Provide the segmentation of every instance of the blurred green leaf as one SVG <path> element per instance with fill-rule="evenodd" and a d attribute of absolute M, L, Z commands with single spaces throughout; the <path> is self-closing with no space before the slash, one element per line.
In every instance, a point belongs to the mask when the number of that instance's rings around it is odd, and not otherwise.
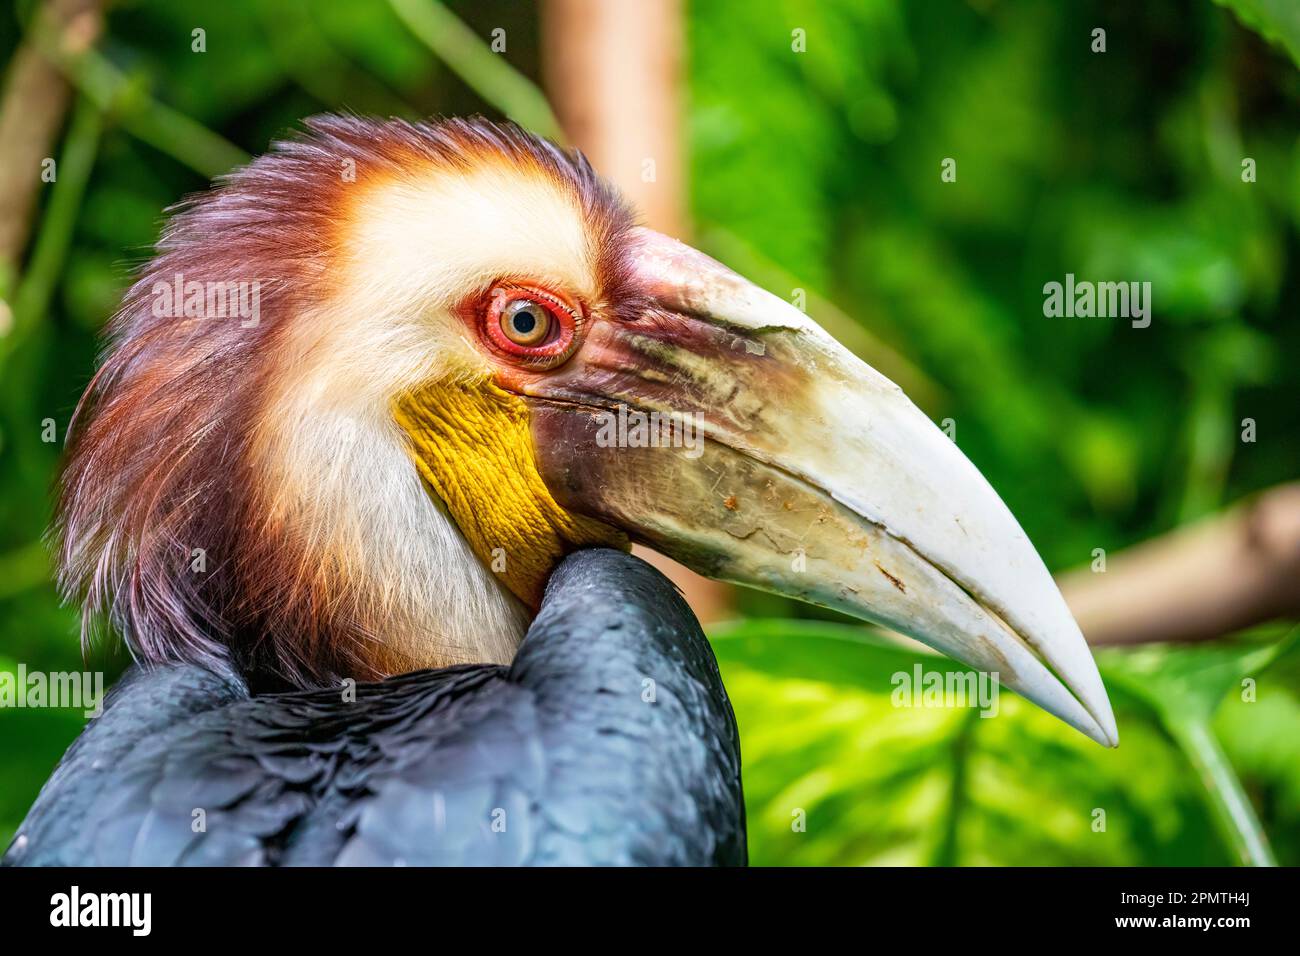
<path fill-rule="evenodd" d="M 1212 719 L 1223 698 L 1247 679 L 1254 680 L 1279 659 L 1300 647 L 1294 630 L 1285 639 L 1260 646 L 1215 645 L 1177 649 L 1157 647 L 1104 655 L 1101 662 L 1109 681 L 1118 682 L 1143 701 L 1158 715 L 1169 734 L 1183 749 L 1202 779 L 1208 804 L 1226 841 L 1233 847 L 1242 862 L 1258 865 L 1276 865 L 1273 852 L 1258 816 L 1212 728 Z"/>
<path fill-rule="evenodd" d="M 1292 0 L 1215 0 L 1220 4 L 1234 11 L 1245 24 L 1272 42 L 1284 47 L 1296 63 L 1300 66 L 1300 6 Z"/>
<path fill-rule="evenodd" d="M 894 674 L 911 674 L 918 664 L 928 671 L 967 671 L 945 659 L 888 643 L 861 628 L 815 622 L 752 620 L 714 628 L 710 635 L 740 724 L 753 862 L 783 865 L 958 863 L 1027 865 L 1222 864 L 1233 859 L 1220 841 L 1197 774 L 1142 699 L 1111 683 L 1123 743 L 1117 750 L 1106 750 L 1010 692 L 1000 695 L 998 715 L 986 719 L 970 708 L 896 708 L 891 701 Z M 806 833 L 793 825 L 806 817 Z"/>

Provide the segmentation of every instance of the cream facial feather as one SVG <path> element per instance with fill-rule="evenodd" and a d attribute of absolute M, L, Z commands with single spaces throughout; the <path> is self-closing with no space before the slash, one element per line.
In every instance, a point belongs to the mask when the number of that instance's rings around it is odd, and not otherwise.
<path fill-rule="evenodd" d="M 269 513 L 294 522 L 309 539 L 308 553 L 338 555 L 354 578 L 368 582 L 376 618 L 389 623 L 377 652 L 390 654 L 411 667 L 479 661 L 509 663 L 528 623 L 528 613 L 473 552 L 442 506 L 422 484 L 389 410 L 394 397 L 422 383 L 453 378 L 486 378 L 492 370 L 452 308 L 461 300 L 502 277 L 520 277 L 595 297 L 595 257 L 574 195 L 546 176 L 526 177 L 516 166 L 491 164 L 463 175 L 442 170 L 357 184 L 343 207 L 333 295 L 313 314 L 300 317 L 282 358 L 280 385 L 258 427 L 258 447 L 275 489 Z"/>

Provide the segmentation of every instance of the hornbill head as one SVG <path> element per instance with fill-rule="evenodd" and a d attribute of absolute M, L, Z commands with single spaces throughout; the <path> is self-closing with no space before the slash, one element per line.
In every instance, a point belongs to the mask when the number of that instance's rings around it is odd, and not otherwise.
<path fill-rule="evenodd" d="M 187 659 L 304 684 L 466 662 L 510 660 L 556 561 L 576 547 L 643 542 L 705 575 L 790 595 L 896 628 L 999 679 L 1102 744 L 1118 741 L 1112 711 L 1088 648 L 1039 556 L 1003 502 L 960 451 L 895 385 L 855 357 L 800 311 L 682 243 L 637 225 L 628 208 L 583 160 L 510 126 L 458 119 L 420 125 L 334 117 L 310 120 L 308 135 L 278 147 L 179 209 L 113 325 L 113 346 L 84 399 L 64 476 L 59 522 L 64 587 L 83 598 L 89 622 L 105 611 L 142 660 Z"/>

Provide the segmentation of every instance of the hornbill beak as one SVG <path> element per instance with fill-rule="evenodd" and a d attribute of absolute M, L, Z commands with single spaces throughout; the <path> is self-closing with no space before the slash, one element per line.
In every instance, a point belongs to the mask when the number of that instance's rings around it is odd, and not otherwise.
<path fill-rule="evenodd" d="M 643 302 L 637 314 L 591 324 L 584 346 L 570 363 L 527 387 L 539 472 L 560 505 L 607 523 L 706 576 L 785 594 L 897 629 L 997 679 L 1105 746 L 1119 742 L 1112 710 L 1090 651 L 1041 558 L 996 492 L 950 440 L 892 383 L 841 346 L 802 312 L 683 243 L 640 228 L 631 268 Z"/>

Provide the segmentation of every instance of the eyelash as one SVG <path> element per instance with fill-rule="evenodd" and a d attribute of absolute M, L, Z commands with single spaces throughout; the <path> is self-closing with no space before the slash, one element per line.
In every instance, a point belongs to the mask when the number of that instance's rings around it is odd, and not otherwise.
<path fill-rule="evenodd" d="M 503 284 L 491 288 L 483 309 L 483 331 L 485 339 L 499 353 L 516 364 L 535 369 L 548 369 L 558 366 L 568 359 L 576 349 L 582 324 L 582 314 L 558 296 L 532 286 Z M 508 305 L 519 300 L 531 300 L 544 308 L 555 328 L 541 345 L 525 346 L 512 341 L 507 337 L 500 324 L 503 313 Z"/>

